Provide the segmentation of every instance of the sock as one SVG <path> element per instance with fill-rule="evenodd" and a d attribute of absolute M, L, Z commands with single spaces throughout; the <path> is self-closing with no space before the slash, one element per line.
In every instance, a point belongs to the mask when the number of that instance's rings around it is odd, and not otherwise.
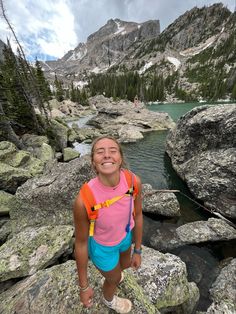
<path fill-rule="evenodd" d="M 107 304 L 108 307 L 112 307 L 114 299 L 114 296 L 113 299 L 111 301 L 107 301 L 104 296 L 103 299 L 103 300 L 106 306 Z"/>

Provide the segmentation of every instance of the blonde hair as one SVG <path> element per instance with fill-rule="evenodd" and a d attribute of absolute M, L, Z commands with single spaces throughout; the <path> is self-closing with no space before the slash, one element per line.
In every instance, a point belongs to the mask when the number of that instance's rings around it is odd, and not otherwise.
<path fill-rule="evenodd" d="M 117 145 L 119 149 L 120 154 L 122 159 L 121 168 L 127 168 L 127 164 L 125 160 L 123 151 L 121 146 L 117 139 L 113 137 L 108 135 L 103 135 L 105 136 L 101 136 L 97 138 L 92 142 L 91 155 L 91 163 L 93 166 L 93 160 L 95 149 L 96 144 L 101 140 L 104 139 L 109 139 L 115 142 Z M 94 169 L 95 171 L 97 170 L 95 169 Z"/>

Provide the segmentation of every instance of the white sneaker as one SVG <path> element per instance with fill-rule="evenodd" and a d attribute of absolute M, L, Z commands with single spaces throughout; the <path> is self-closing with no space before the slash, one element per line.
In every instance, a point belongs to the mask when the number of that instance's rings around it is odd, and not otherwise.
<path fill-rule="evenodd" d="M 132 306 L 132 302 L 130 300 L 123 298 L 121 298 L 115 295 L 113 298 L 114 299 L 110 302 L 109 302 L 103 297 L 104 304 L 111 309 L 112 309 L 117 313 L 129 313 L 131 310 Z"/>

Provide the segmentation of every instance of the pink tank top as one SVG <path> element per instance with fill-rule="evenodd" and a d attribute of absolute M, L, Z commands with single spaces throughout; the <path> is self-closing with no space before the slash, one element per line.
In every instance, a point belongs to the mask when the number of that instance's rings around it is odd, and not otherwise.
<path fill-rule="evenodd" d="M 126 235 L 125 228 L 129 221 L 130 205 L 130 196 L 125 196 L 110 206 L 101 208 L 98 213 L 98 217 L 95 224 L 94 239 L 97 242 L 102 245 L 109 246 L 113 246 L 119 244 Z M 111 187 L 105 186 L 101 183 L 97 177 L 91 180 L 90 180 L 88 184 L 92 191 L 96 200 L 96 204 L 101 203 L 116 196 L 124 195 L 129 189 L 125 176 L 122 170 L 120 173 L 120 180 L 119 184 L 115 187 Z M 131 215 L 130 224 L 130 229 L 134 228 L 134 222 L 133 215 Z M 132 213 L 133 211 L 133 201 L 132 199 Z"/>

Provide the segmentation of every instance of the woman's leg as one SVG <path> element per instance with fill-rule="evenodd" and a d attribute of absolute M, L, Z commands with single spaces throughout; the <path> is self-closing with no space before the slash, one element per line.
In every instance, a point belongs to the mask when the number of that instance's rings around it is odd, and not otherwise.
<path fill-rule="evenodd" d="M 121 272 L 125 269 L 130 267 L 131 259 L 131 246 L 129 249 L 125 251 L 120 253 L 120 257 L 118 265 L 112 270 L 107 272 L 105 272 L 101 270 L 99 270 L 101 273 L 105 278 L 104 284 L 103 287 L 103 293 L 106 300 L 108 301 L 112 300 L 113 297 L 115 293 L 116 289 L 120 282 L 121 276 Z"/>
<path fill-rule="evenodd" d="M 129 268 L 131 264 L 131 245 L 128 250 L 125 251 L 120 253 L 120 263 L 121 271 L 123 271 L 125 269 Z"/>
<path fill-rule="evenodd" d="M 118 264 L 113 270 L 106 272 L 99 270 L 101 273 L 105 278 L 105 280 L 103 286 L 103 293 L 104 297 L 107 301 L 111 301 L 112 300 L 115 293 L 117 287 L 120 281 L 121 277 L 121 267 L 119 262 Z"/>

